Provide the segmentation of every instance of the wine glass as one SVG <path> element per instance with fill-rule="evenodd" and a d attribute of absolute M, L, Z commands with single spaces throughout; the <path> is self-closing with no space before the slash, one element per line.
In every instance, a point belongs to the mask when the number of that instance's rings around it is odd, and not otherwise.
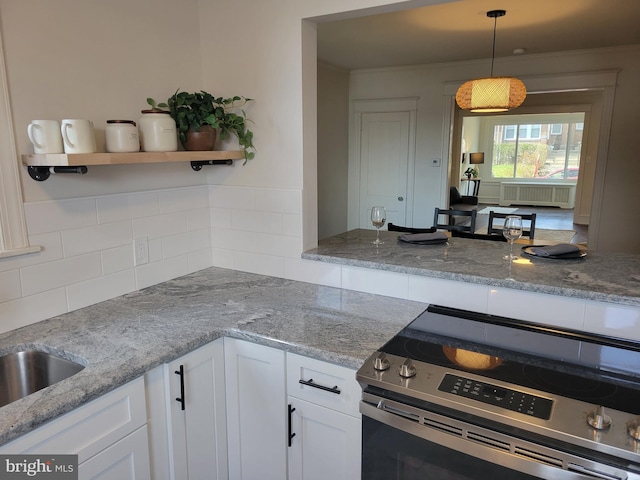
<path fill-rule="evenodd" d="M 384 226 L 386 219 L 386 212 L 384 207 L 380 206 L 374 206 L 371 210 L 371 221 L 374 227 L 376 227 L 376 239 L 372 243 L 376 245 L 376 246 L 385 243 L 379 239 L 379 232 L 381 227 Z"/>
<path fill-rule="evenodd" d="M 510 243 L 510 250 L 509 255 L 503 258 L 510 261 L 519 258 L 513 254 L 513 244 L 515 240 L 519 239 L 522 235 L 522 217 L 515 215 L 510 215 L 505 218 L 503 229 L 503 235 Z"/>

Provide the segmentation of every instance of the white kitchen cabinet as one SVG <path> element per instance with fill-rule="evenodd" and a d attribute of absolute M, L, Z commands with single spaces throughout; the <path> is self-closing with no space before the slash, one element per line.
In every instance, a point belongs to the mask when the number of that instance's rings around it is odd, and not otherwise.
<path fill-rule="evenodd" d="M 290 480 L 323 480 L 329 478 L 335 480 L 360 478 L 361 466 L 361 418 L 358 407 L 361 390 L 355 378 L 355 371 L 347 368 L 294 354 L 287 354 L 287 386 L 290 415 L 290 433 L 288 463 Z"/>
<path fill-rule="evenodd" d="M 290 480 L 350 480 L 360 478 L 361 446 L 361 420 L 327 408 L 289 396 L 289 403 L 292 409 L 291 426 L 292 435 L 288 459 Z"/>
<path fill-rule="evenodd" d="M 285 351 L 231 338 L 225 338 L 225 360 L 227 415 L 229 462 L 229 478 L 235 480 L 282 480 L 287 478 L 286 427 L 287 426 L 285 380 Z"/>
<path fill-rule="evenodd" d="M 146 428 L 147 417 L 145 403 L 144 381 L 141 377 L 78 408 L 0 447 L 0 454 L 78 454 L 79 478 L 85 480 L 100 478 L 117 478 L 141 480 L 151 479 Z M 110 476 L 113 471 L 123 472 L 121 476 Z"/>
<path fill-rule="evenodd" d="M 146 378 L 152 471 L 154 480 L 211 480 L 228 479 L 225 407 L 224 362 L 224 342 L 220 338 L 172 362 L 161 366 L 147 373 Z"/>

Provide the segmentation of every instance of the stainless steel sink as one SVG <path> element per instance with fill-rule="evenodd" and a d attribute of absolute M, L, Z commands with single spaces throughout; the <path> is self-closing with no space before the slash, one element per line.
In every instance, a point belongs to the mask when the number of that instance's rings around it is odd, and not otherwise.
<path fill-rule="evenodd" d="M 53 354 L 35 350 L 27 350 L 0 356 L 0 408 L 10 403 L 67 378 L 82 370 L 84 366 Z"/>

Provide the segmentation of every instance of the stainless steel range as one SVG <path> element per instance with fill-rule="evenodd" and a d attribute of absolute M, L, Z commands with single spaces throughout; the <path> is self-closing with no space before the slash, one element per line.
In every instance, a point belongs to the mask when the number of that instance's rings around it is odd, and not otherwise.
<path fill-rule="evenodd" d="M 531 478 L 558 479 L 640 479 L 640 343 L 547 327 L 515 320 L 441 307 L 431 306 L 370 358 L 356 374 L 364 390 L 360 408 L 363 417 L 363 447 L 362 478 L 368 480 Z"/>

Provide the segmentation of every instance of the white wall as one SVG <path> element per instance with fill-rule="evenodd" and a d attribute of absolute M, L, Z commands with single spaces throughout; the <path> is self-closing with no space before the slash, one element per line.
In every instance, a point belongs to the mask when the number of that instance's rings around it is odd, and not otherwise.
<path fill-rule="evenodd" d="M 348 114 L 349 110 L 349 72 L 326 65 L 319 64 L 318 69 L 318 183 L 318 240 L 342 233 L 347 230 L 348 154 L 349 136 Z"/>

